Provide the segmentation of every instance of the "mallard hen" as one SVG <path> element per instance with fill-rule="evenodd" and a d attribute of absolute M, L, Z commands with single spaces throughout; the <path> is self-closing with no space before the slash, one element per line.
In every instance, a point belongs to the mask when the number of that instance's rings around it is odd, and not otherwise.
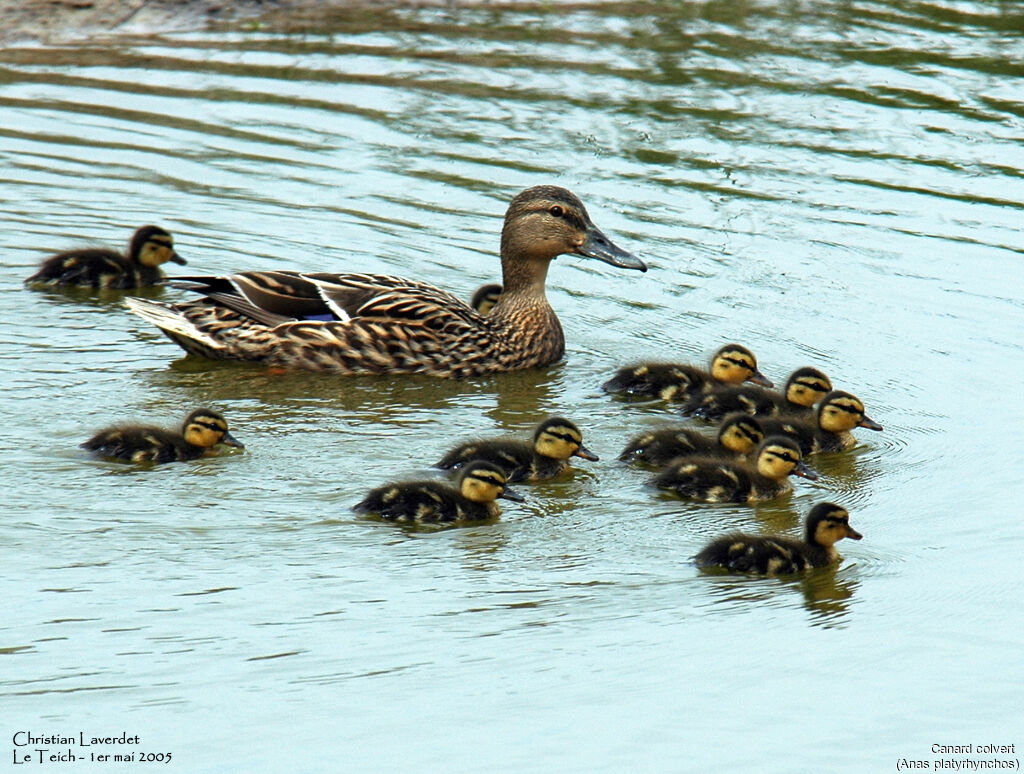
<path fill-rule="evenodd" d="M 278 367 L 350 374 L 426 374 L 443 377 L 462 377 L 543 366 L 556 362 L 564 355 L 564 332 L 544 293 L 549 263 L 560 254 L 578 254 L 624 268 L 646 271 L 644 262 L 615 245 L 594 225 L 581 201 L 567 189 L 540 185 L 517 194 L 507 209 L 501 238 L 502 291 L 494 310 L 483 316 L 449 292 L 424 283 L 384 275 L 280 272 L 252 272 L 222 277 L 185 277 L 176 282 L 203 295 L 200 299 L 172 306 L 139 299 L 128 299 L 129 308 L 158 327 L 189 353 L 225 360 L 259 361 Z"/>

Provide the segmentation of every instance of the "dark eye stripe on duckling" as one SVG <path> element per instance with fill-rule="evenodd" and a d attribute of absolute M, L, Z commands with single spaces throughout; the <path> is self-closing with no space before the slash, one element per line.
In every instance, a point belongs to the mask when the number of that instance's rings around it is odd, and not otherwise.
<path fill-rule="evenodd" d="M 863 414 L 864 410 L 863 405 L 856 401 L 849 398 L 839 398 L 828 403 L 827 406 L 832 407 L 850 414 Z"/>
<path fill-rule="evenodd" d="M 216 420 L 201 418 L 195 418 L 190 423 L 190 425 L 197 425 L 204 428 L 217 431 L 222 431 L 226 429 L 226 423 L 218 422 Z"/>
<path fill-rule="evenodd" d="M 819 379 L 811 377 L 800 377 L 794 381 L 794 384 L 804 387 L 817 392 L 825 393 L 831 390 L 831 385 Z"/>
<path fill-rule="evenodd" d="M 750 359 L 739 356 L 735 356 L 723 355 L 721 358 L 738 367 L 748 369 L 752 367 L 752 363 Z"/>
<path fill-rule="evenodd" d="M 504 487 L 506 483 L 505 479 L 497 474 L 489 471 L 471 471 L 466 478 L 470 478 L 490 484 L 497 487 Z"/>
<path fill-rule="evenodd" d="M 566 442 L 578 444 L 581 442 L 581 438 L 576 436 L 570 432 L 559 432 L 549 428 L 544 430 L 544 434 Z"/>
<path fill-rule="evenodd" d="M 744 422 L 738 422 L 732 427 L 748 440 L 755 444 L 761 441 L 763 436 L 759 429 L 748 423 Z"/>
<path fill-rule="evenodd" d="M 787 462 L 796 463 L 800 461 L 800 457 L 793 455 L 790 451 L 773 447 L 767 448 L 764 453 L 772 455 Z"/>

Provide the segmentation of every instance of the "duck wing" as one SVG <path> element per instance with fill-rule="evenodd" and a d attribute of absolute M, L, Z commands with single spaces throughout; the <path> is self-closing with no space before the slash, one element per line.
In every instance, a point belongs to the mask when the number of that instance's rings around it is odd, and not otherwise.
<path fill-rule="evenodd" d="M 500 344 L 491 321 L 475 312 L 457 296 L 428 284 L 384 275 L 352 274 L 302 274 L 290 272 L 255 272 L 221 277 L 177 277 L 172 284 L 201 293 L 205 298 L 171 306 L 138 298 L 126 301 L 131 310 L 156 325 L 188 352 L 216 359 L 255 360 L 286 367 L 354 373 L 428 373 L 451 377 L 483 373 L 501 366 L 492 354 Z"/>
<path fill-rule="evenodd" d="M 418 324 L 436 330 L 444 330 L 454 322 L 472 325 L 479 321 L 479 315 L 457 296 L 427 283 L 385 275 L 359 274 L 309 274 L 302 277 L 315 285 L 323 302 L 341 319 L 362 320 L 377 322 L 398 321 Z"/>
<path fill-rule="evenodd" d="M 202 294 L 242 314 L 248 315 L 268 325 L 273 325 L 288 320 L 313 318 L 323 315 L 332 315 L 331 310 L 321 296 L 315 284 L 306 279 L 297 271 L 265 271 L 261 272 L 247 272 L 224 276 L 176 276 L 167 280 L 168 285 Z M 260 312 L 268 314 L 261 317 Z"/>
<path fill-rule="evenodd" d="M 197 292 L 244 315 L 270 326 L 293 320 L 344 321 L 360 318 L 377 322 L 392 321 L 414 321 L 432 328 L 444 327 L 451 321 L 444 319 L 453 314 L 465 322 L 470 321 L 477 314 L 458 297 L 429 284 L 386 275 L 318 273 L 302 273 L 291 271 L 242 272 L 226 276 L 180 276 L 168 281 L 172 286 Z"/>

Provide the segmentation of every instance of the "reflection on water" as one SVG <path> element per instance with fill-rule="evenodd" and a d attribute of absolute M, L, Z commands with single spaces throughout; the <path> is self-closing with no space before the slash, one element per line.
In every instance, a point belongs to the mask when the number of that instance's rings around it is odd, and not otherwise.
<path fill-rule="evenodd" d="M 859 585 L 855 575 L 834 565 L 793 576 L 781 576 L 769 579 L 732 576 L 709 570 L 703 571 L 708 577 L 710 589 L 708 600 L 710 606 L 728 613 L 750 615 L 756 610 L 775 606 L 786 607 L 793 593 L 799 593 L 810 624 L 827 628 L 844 628 L 849 626 L 850 604 Z"/>
<path fill-rule="evenodd" d="M 657 770 L 684 757 L 694 770 L 757 766 L 780 745 L 816 770 L 863 772 L 914 751 L 906 740 L 956 733 L 1014 742 L 1007 708 L 1020 681 L 1020 623 L 1005 602 L 1022 536 L 1004 501 L 1024 485 L 1016 436 L 1024 411 L 999 391 L 1020 382 L 1019 333 L 1024 327 L 1020 216 L 1024 203 L 1024 15 L 1018 3 L 839 1 L 820 3 L 564 3 L 483 7 L 320 9 L 240 28 L 0 50 L 0 303 L 5 518 L 0 525 L 9 616 L 0 627 L 0 702 L 12 723 L 97 729 L 114 722 L 186 755 L 189 771 L 224 771 L 229 756 L 248 771 L 334 771 L 341 747 L 357 769 L 477 770 L 484 757 L 510 770 Z M 45 256 L 79 243 L 116 244 L 141 222 L 161 222 L 196 274 L 275 269 L 390 272 L 436 283 L 464 298 L 497 276 L 501 215 L 514 192 L 546 181 L 572 188 L 611 236 L 651 264 L 648 274 L 628 277 L 565 255 L 551 265 L 547 293 L 566 330 L 567 360 L 540 371 L 460 381 L 272 373 L 261 366 L 185 359 L 177 347 L 122 307 L 123 295 L 24 289 L 21 282 Z M 777 384 L 799 365 L 815 365 L 862 399 L 885 432 L 858 431 L 853 451 L 814 457 L 821 479 L 769 504 L 705 506 L 654 493 L 642 483 L 651 473 L 614 460 L 632 434 L 685 419 L 664 402 L 613 400 L 599 389 L 618 366 L 644 359 L 697 362 L 728 341 L 745 341 Z M 428 533 L 357 517 L 348 509 L 381 481 L 419 477 L 458 439 L 528 433 L 547 414 L 570 416 L 602 459 L 528 488 L 497 522 Z M 865 540 L 843 547 L 841 564 L 794 578 L 731 577 L 697 571 L 690 559 L 708 539 L 729 529 L 797 534 L 810 506 L 826 498 L 846 506 Z M 146 469 L 86 459 L 75 446 L 98 428 L 125 418 L 170 425 L 197 404 L 221 409 L 247 446 L 244 453 Z M 475 743 L 439 749 L 437 733 L 454 719 Z M 798 697 L 802 722 L 771 714 L 782 697 Z M 876 700 L 881 693 L 903 697 L 896 720 Z M 176 301 L 181 290 L 156 288 L 132 293 Z"/>

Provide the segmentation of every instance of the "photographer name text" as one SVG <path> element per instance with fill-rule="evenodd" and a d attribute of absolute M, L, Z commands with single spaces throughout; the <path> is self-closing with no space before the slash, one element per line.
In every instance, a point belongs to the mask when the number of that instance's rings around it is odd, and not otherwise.
<path fill-rule="evenodd" d="M 173 757 L 171 752 L 142 750 L 139 735 L 126 732 L 107 735 L 93 735 L 80 731 L 75 734 L 51 733 L 35 733 L 21 729 L 12 735 L 13 765 L 35 765 L 89 762 L 94 763 L 169 763 Z"/>

